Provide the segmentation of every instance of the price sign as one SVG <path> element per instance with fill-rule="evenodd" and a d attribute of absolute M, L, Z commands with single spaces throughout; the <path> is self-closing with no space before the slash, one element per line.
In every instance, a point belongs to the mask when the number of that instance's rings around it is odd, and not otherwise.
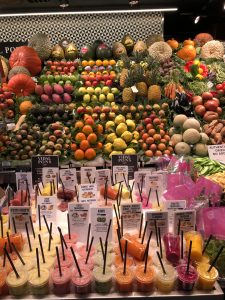
<path fill-rule="evenodd" d="M 32 178 L 32 184 L 34 185 L 42 181 L 42 172 L 43 168 L 59 168 L 59 157 L 55 155 L 46 155 L 42 156 L 33 156 L 31 160 Z"/>
<path fill-rule="evenodd" d="M 57 205 L 57 200 L 56 196 L 38 196 L 37 199 L 37 209 L 39 204 L 40 206 L 40 212 L 41 216 L 45 215 L 46 219 L 50 222 L 54 222 L 56 221 Z M 37 220 L 38 218 L 38 208 L 37 210 Z"/>
<path fill-rule="evenodd" d="M 17 190 L 26 190 L 28 185 L 28 188 L 30 192 L 30 194 L 33 190 L 32 185 L 32 176 L 31 172 L 16 172 L 16 178 Z"/>
<path fill-rule="evenodd" d="M 96 167 L 81 167 L 81 184 L 90 184 L 95 182 L 96 172 Z"/>
<path fill-rule="evenodd" d="M 74 168 L 70 169 L 61 169 L 60 172 L 60 177 L 63 183 L 65 188 L 67 189 L 74 190 L 74 188 L 77 183 L 77 178 L 76 169 Z"/>
<path fill-rule="evenodd" d="M 138 170 L 138 157 L 136 154 L 132 155 L 128 155 L 124 154 L 122 155 L 112 155 L 112 170 L 114 173 L 114 166 L 128 166 L 128 179 L 130 180 L 134 179 L 134 172 Z M 114 174 L 113 177 L 114 179 Z"/>
<path fill-rule="evenodd" d="M 176 233 L 178 227 L 179 221 L 180 219 L 180 230 L 184 232 L 191 231 L 195 230 L 196 218 L 196 212 L 193 210 L 185 210 L 183 211 L 175 211 L 174 214 L 174 232 Z"/>
<path fill-rule="evenodd" d="M 128 166 L 113 166 L 113 181 L 114 183 L 123 182 L 126 184 L 128 181 Z"/>
<path fill-rule="evenodd" d="M 107 178 L 107 184 L 110 185 L 111 185 L 111 177 L 110 170 L 108 169 L 103 169 L 101 170 L 96 170 L 96 182 L 98 189 L 105 184 Z"/>
<path fill-rule="evenodd" d="M 149 235 L 150 231 L 154 232 L 155 234 L 155 223 L 158 229 L 159 227 L 160 229 L 161 235 L 162 235 L 168 232 L 168 212 L 146 212 L 145 218 L 148 222 L 148 228 L 147 226 L 148 232 Z"/>
<path fill-rule="evenodd" d="M 123 225 L 124 229 L 129 230 L 139 229 L 141 221 L 141 217 L 142 209 L 141 203 L 136 203 L 138 204 L 121 204 L 121 214 L 123 217 Z"/>
<path fill-rule="evenodd" d="M 88 203 L 92 203 L 97 201 L 97 185 L 95 184 L 83 184 L 79 185 L 79 202 L 83 203 L 87 202 Z"/>
<path fill-rule="evenodd" d="M 135 185 L 135 189 L 138 190 L 138 184 L 141 190 L 145 190 L 146 186 L 146 179 L 147 175 L 150 175 L 150 171 L 140 170 L 142 171 L 138 171 L 134 173 L 134 179 Z"/>
<path fill-rule="evenodd" d="M 53 180 L 56 186 L 57 184 L 57 178 L 59 178 L 59 168 L 55 167 L 44 167 L 42 170 L 42 180 L 44 184 L 44 185 L 50 182 L 53 182 Z"/>
<path fill-rule="evenodd" d="M 225 144 L 220 144 L 222 145 L 209 145 L 208 148 L 209 158 L 212 160 L 214 160 L 225 163 Z"/>
<path fill-rule="evenodd" d="M 9 209 L 10 222 L 11 226 L 11 231 L 12 229 L 15 234 L 13 223 L 13 218 L 15 222 L 16 231 L 19 232 L 23 232 L 26 230 L 25 223 L 28 223 L 28 226 L 30 226 L 31 208 L 28 206 L 10 206 Z"/>

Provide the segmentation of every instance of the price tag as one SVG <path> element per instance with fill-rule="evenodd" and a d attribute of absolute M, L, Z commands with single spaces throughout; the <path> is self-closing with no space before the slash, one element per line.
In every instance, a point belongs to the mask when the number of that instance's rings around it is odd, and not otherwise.
<path fill-rule="evenodd" d="M 77 183 L 77 178 L 76 169 L 72 168 L 74 169 L 60 169 L 60 177 L 63 183 L 65 188 L 70 190 L 74 190 L 74 188 Z"/>
<path fill-rule="evenodd" d="M 156 223 L 157 228 L 160 228 L 161 235 L 162 235 L 168 232 L 168 212 L 146 212 L 145 219 L 146 220 L 148 221 L 148 225 L 147 230 L 148 228 L 148 234 L 150 234 L 151 230 L 154 234 L 155 232 L 155 221 Z"/>
<path fill-rule="evenodd" d="M 220 162 L 225 163 L 225 144 L 220 144 L 222 145 L 209 145 L 208 147 L 208 151 L 209 157 L 211 160 L 215 160 Z"/>
<path fill-rule="evenodd" d="M 122 155 L 112 155 L 111 162 L 112 160 L 112 172 L 114 172 L 114 166 L 128 166 L 128 176 L 129 180 L 135 179 L 134 178 L 134 172 L 138 170 L 138 157 L 136 154 L 130 155 L 124 154 Z M 114 179 L 114 174 L 113 177 Z"/>
<path fill-rule="evenodd" d="M 182 210 L 186 209 L 186 200 L 168 200 L 164 201 L 165 210 L 168 210 L 169 216 L 169 225 L 172 231 L 173 229 L 174 213 L 174 212 L 178 210 Z"/>
<path fill-rule="evenodd" d="M 32 184 L 35 185 L 40 182 L 42 181 L 42 170 L 45 166 L 46 169 L 47 167 L 52 168 L 59 168 L 59 157 L 56 155 L 45 155 L 41 156 L 33 156 L 31 160 L 32 179 Z"/>
<path fill-rule="evenodd" d="M 138 183 L 140 188 L 142 190 L 146 190 L 145 189 L 146 184 L 145 183 L 147 175 L 150 175 L 150 172 L 148 171 L 140 170 L 142 171 L 138 171 L 134 173 L 134 179 L 135 185 L 135 189 L 138 190 Z M 142 189 L 141 188 L 142 186 Z"/>
<path fill-rule="evenodd" d="M 81 167 L 81 184 L 88 184 L 93 183 L 95 182 L 96 172 L 96 167 Z"/>
<path fill-rule="evenodd" d="M 95 184 L 83 184 L 79 185 L 79 202 L 82 203 L 92 203 L 97 201 L 97 185 Z"/>
<path fill-rule="evenodd" d="M 175 211 L 174 214 L 174 232 L 176 233 L 178 227 L 179 221 L 180 219 L 180 230 L 184 232 L 191 231 L 195 230 L 196 218 L 196 212 L 193 210 L 186 210 L 184 211 Z"/>
<path fill-rule="evenodd" d="M 113 182 L 116 183 L 121 182 L 125 182 L 125 180 L 127 184 L 128 180 L 128 166 L 113 166 Z"/>
<path fill-rule="evenodd" d="M 57 184 L 57 180 L 59 173 L 59 168 L 55 167 L 51 168 L 53 167 L 44 167 L 42 170 L 42 178 L 44 185 L 50 182 L 53 182 L 53 180 L 56 186 Z"/>
<path fill-rule="evenodd" d="M 28 223 L 28 228 L 30 225 L 30 219 L 29 219 L 31 216 L 31 208 L 28 206 L 10 206 L 9 209 L 10 225 L 11 223 L 11 229 L 15 234 L 13 222 L 13 217 L 15 221 L 16 231 L 19 232 L 23 232 L 26 230 L 25 223 Z"/>
<path fill-rule="evenodd" d="M 145 184 L 146 182 L 146 193 L 147 197 L 149 195 L 151 196 L 149 198 L 150 202 L 154 203 L 159 202 L 163 191 L 163 175 L 161 174 L 148 174 L 146 177 Z M 158 201 L 157 199 L 158 197 Z"/>
<path fill-rule="evenodd" d="M 32 176 L 31 172 L 16 172 L 16 178 L 17 190 L 26 190 L 27 188 L 27 184 L 28 186 L 28 190 L 29 188 L 30 194 L 33 190 L 32 183 Z"/>
<path fill-rule="evenodd" d="M 91 233 L 93 237 L 94 235 L 94 244 L 98 244 L 99 242 L 99 238 L 101 237 L 103 242 L 105 241 L 108 228 L 110 221 L 111 218 L 111 221 L 113 216 L 112 207 L 91 207 Z M 109 234 L 108 239 L 109 242 L 112 241 L 112 223 L 111 226 Z"/>
<path fill-rule="evenodd" d="M 121 204 L 121 214 L 123 217 L 123 228 L 127 230 L 132 230 L 136 229 L 138 230 L 140 226 L 141 221 L 141 217 L 142 209 L 141 203 L 136 203 L 138 204 Z"/>
<path fill-rule="evenodd" d="M 68 208 L 69 217 L 70 221 L 70 227 L 71 233 L 77 233 L 78 235 L 78 240 L 81 242 L 86 243 L 88 231 L 89 217 L 89 204 L 85 203 L 81 204 L 82 203 L 69 203 Z"/>
<path fill-rule="evenodd" d="M 45 215 L 46 219 L 50 222 L 54 222 L 56 221 L 57 205 L 57 200 L 56 196 L 38 196 L 37 199 L 37 208 L 39 204 L 40 206 L 40 212 L 41 216 Z M 38 218 L 38 208 L 37 210 L 37 220 Z"/>
<path fill-rule="evenodd" d="M 106 180 L 107 179 L 108 179 L 107 184 L 111 186 L 111 177 L 110 170 L 108 169 L 103 169 L 101 170 L 96 170 L 96 182 L 98 189 L 105 184 Z"/>

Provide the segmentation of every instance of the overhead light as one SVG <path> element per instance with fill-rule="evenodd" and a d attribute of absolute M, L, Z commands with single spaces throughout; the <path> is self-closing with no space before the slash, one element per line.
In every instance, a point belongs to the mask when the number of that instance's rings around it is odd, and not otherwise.
<path fill-rule="evenodd" d="M 69 0 L 59 0 L 59 6 L 64 9 L 65 8 L 69 7 Z"/>
<path fill-rule="evenodd" d="M 195 21 L 194 19 L 194 24 L 197 24 L 200 20 L 200 16 L 196 16 Z"/>
<path fill-rule="evenodd" d="M 132 7 L 139 5 L 139 0 L 129 0 L 129 5 Z"/>
<path fill-rule="evenodd" d="M 98 11 L 69 11 L 49 12 L 34 12 L 18 13 L 0 14 L 0 17 L 8 17 L 27 16 L 41 16 L 60 15 L 77 15 L 96 14 L 110 14 L 133 13 L 139 13 L 158 12 L 171 12 L 176 11 L 179 9 L 175 7 L 173 8 L 165 8 L 145 9 L 134 9 L 124 10 Z"/>
<path fill-rule="evenodd" d="M 225 3 L 224 1 L 223 9 L 225 10 Z"/>

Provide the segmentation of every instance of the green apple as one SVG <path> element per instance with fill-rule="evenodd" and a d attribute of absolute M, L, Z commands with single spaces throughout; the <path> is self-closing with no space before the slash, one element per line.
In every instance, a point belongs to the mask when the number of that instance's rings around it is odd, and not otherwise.
<path fill-rule="evenodd" d="M 100 94 L 99 97 L 99 102 L 103 102 L 101 103 L 105 102 L 106 98 L 107 97 L 103 94 Z"/>
<path fill-rule="evenodd" d="M 104 86 L 102 89 L 102 93 L 106 95 L 110 92 L 110 88 L 108 86 Z"/>
<path fill-rule="evenodd" d="M 93 95 L 95 92 L 94 88 L 92 87 L 87 87 L 87 92 L 89 95 Z"/>
<path fill-rule="evenodd" d="M 89 103 L 91 100 L 91 96 L 89 94 L 85 94 L 83 97 L 83 101 L 86 103 Z"/>
<path fill-rule="evenodd" d="M 114 100 L 114 94 L 112 93 L 108 93 L 107 95 L 107 99 L 109 102 L 113 102 Z"/>
<path fill-rule="evenodd" d="M 100 95 L 102 91 L 103 90 L 99 87 L 96 87 L 95 89 L 95 93 L 96 95 Z"/>
<path fill-rule="evenodd" d="M 61 79 L 61 75 L 55 75 L 55 82 L 59 82 Z"/>
<path fill-rule="evenodd" d="M 112 93 L 117 95 L 118 93 L 119 95 L 119 91 L 118 88 L 113 87 L 112 89 L 111 87 L 111 91 Z"/>
<path fill-rule="evenodd" d="M 98 101 L 98 97 L 95 95 L 91 95 L 91 101 L 96 102 Z"/>

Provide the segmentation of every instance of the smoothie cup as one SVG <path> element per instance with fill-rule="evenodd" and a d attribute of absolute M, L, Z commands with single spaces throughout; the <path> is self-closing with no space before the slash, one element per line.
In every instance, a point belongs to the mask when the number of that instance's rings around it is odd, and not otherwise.
<path fill-rule="evenodd" d="M 186 241 L 186 251 L 188 252 L 189 247 L 191 239 L 192 241 L 192 247 L 191 256 L 191 260 L 195 262 L 198 261 L 200 261 L 202 257 L 203 243 L 203 239 L 200 233 L 195 231 L 191 231 L 186 233 L 185 233 L 184 237 Z"/>
<path fill-rule="evenodd" d="M 107 252 L 109 253 L 113 253 L 114 249 L 114 246 L 112 242 L 111 242 L 107 244 Z M 96 248 L 97 252 L 102 252 L 101 248 L 101 244 L 99 243 L 98 243 Z M 103 248 L 105 252 L 105 244 L 103 241 Z"/>
<path fill-rule="evenodd" d="M 128 243 L 127 253 L 131 256 L 135 258 L 140 261 L 143 260 L 144 255 L 145 253 L 146 245 L 142 244 L 134 239 L 130 234 L 124 234 L 124 235 L 121 239 L 121 244 L 123 252 L 125 248 L 125 243 L 127 239 Z"/>
<path fill-rule="evenodd" d="M 175 270 L 173 266 L 169 265 L 164 265 L 164 266 L 166 273 L 165 275 L 161 269 L 160 268 L 157 272 L 156 275 L 156 286 L 159 291 L 163 293 L 169 293 L 173 290 L 175 283 L 177 275 Z"/>
<path fill-rule="evenodd" d="M 169 262 L 175 266 L 178 265 L 180 258 L 180 238 L 178 235 L 170 233 L 168 233 L 163 236 L 164 245 L 165 245 L 166 258 Z"/>
<path fill-rule="evenodd" d="M 104 262 L 103 258 L 102 253 L 97 253 L 94 257 L 94 262 L 96 266 L 98 266 L 102 267 Z M 107 255 L 106 261 L 106 265 L 110 267 L 113 263 L 113 254 L 109 253 Z"/>
<path fill-rule="evenodd" d="M 55 262 L 55 258 L 51 256 L 45 255 L 45 264 L 42 260 L 41 258 L 40 265 L 41 267 L 45 269 L 50 270 L 52 268 L 53 268 Z"/>
<path fill-rule="evenodd" d="M 209 267 L 210 269 L 210 265 L 206 263 L 200 263 L 197 268 L 198 276 L 199 274 L 198 283 L 198 288 L 202 290 L 212 290 L 216 281 L 218 277 L 218 272 L 216 268 L 214 267 L 208 272 Z"/>
<path fill-rule="evenodd" d="M 95 265 L 94 260 L 94 258 L 93 257 L 89 257 L 87 264 L 86 263 L 86 258 L 82 258 L 82 256 L 79 260 L 79 263 L 80 267 L 85 269 L 86 268 L 90 270 L 91 271 L 93 270 Z"/>
<path fill-rule="evenodd" d="M 71 239 L 69 238 L 69 234 L 65 234 L 64 237 L 65 242 L 68 243 L 73 243 L 73 244 L 77 243 L 78 237 L 78 235 L 74 233 L 71 233 Z"/>
<path fill-rule="evenodd" d="M 121 257 L 121 255 L 115 255 L 114 260 L 114 264 L 116 268 L 123 266 L 124 263 Z M 127 255 L 126 266 L 129 267 L 133 266 L 134 262 L 133 258 L 128 256 Z"/>
<path fill-rule="evenodd" d="M 57 295 L 61 295 L 70 293 L 71 272 L 70 269 L 66 268 L 61 268 L 62 274 L 60 277 L 59 270 L 57 269 L 52 270 L 51 276 L 53 285 L 53 293 Z"/>
<path fill-rule="evenodd" d="M 95 288 L 96 292 L 101 293 L 109 293 L 111 289 L 112 285 L 112 273 L 111 268 L 107 267 L 106 266 L 105 273 L 104 275 L 103 272 L 103 268 L 101 267 L 95 267 L 93 273 L 93 275 L 95 283 Z"/>
<path fill-rule="evenodd" d="M 28 276 L 27 271 L 22 271 L 21 269 L 19 273 L 20 277 L 18 279 L 13 271 L 9 273 L 6 279 L 6 282 L 8 286 L 10 294 L 16 297 L 19 296 L 24 296 L 28 291 Z"/>
<path fill-rule="evenodd" d="M 187 268 L 187 265 L 185 264 L 181 265 L 180 265 L 175 269 L 177 269 L 178 281 L 180 289 L 184 290 L 185 291 L 192 291 L 198 279 L 198 274 L 194 267 L 190 265 L 189 269 L 189 273 L 186 272 Z"/>
<path fill-rule="evenodd" d="M 134 258 L 134 262 L 136 266 L 143 265 L 145 264 L 145 260 L 140 261 L 135 259 Z M 148 262 L 148 266 L 152 265 L 153 263 L 152 257 L 150 256 L 148 256 L 147 262 L 148 260 L 147 264 Z"/>
<path fill-rule="evenodd" d="M 155 272 L 154 268 L 151 266 L 148 267 L 146 271 L 146 273 L 144 273 L 144 265 L 139 265 L 141 266 L 137 266 L 135 274 L 135 278 L 137 286 L 137 291 L 142 292 L 152 292 L 154 288 Z"/>
<path fill-rule="evenodd" d="M 31 270 L 28 274 L 28 280 L 30 288 L 31 293 L 34 295 L 39 295 L 43 296 L 49 293 L 49 272 L 47 269 L 43 268 L 41 268 L 40 273 L 40 277 L 38 277 L 38 270 L 36 269 Z"/>
<path fill-rule="evenodd" d="M 152 257 L 152 260 L 155 267 L 160 269 L 161 267 L 160 262 L 156 253 L 154 253 Z M 163 259 L 162 258 L 162 263 L 167 265 L 171 263 L 169 262 L 165 259 L 165 255 Z"/>
<path fill-rule="evenodd" d="M 208 264 L 210 263 L 210 259 L 208 255 L 207 254 L 203 254 L 203 255 L 200 261 L 196 261 L 192 263 L 195 268 L 197 268 L 198 265 L 203 263 Z"/>
<path fill-rule="evenodd" d="M 119 292 L 132 292 L 133 288 L 134 274 L 131 269 L 127 266 L 126 270 L 126 274 L 123 273 L 124 268 L 121 266 L 116 269 L 115 276 L 115 280 L 117 288 Z"/>
<path fill-rule="evenodd" d="M 77 253 L 78 251 L 79 256 L 83 258 L 86 258 L 88 253 L 86 250 L 86 245 L 82 245 L 84 246 L 79 247 Z M 90 253 L 89 257 L 90 255 L 90 257 L 94 256 L 94 255 L 96 251 L 94 246 L 92 246 Z"/>
<path fill-rule="evenodd" d="M 3 296 L 8 295 L 8 287 L 6 283 L 7 273 L 5 269 L 4 268 L 0 268 L 0 296 Z"/>
<path fill-rule="evenodd" d="M 81 271 L 82 273 L 82 277 L 81 278 L 77 270 L 74 269 L 73 273 L 72 271 L 71 281 L 74 288 L 75 293 L 80 294 L 87 294 L 91 292 L 92 278 L 91 272 L 89 270 L 82 268 Z"/>
<path fill-rule="evenodd" d="M 22 269 L 22 270 L 31 271 L 33 268 L 34 270 L 35 264 L 35 260 L 28 257 L 23 257 L 23 259 L 25 263 L 25 265 L 23 265 L 21 261 L 19 260 L 21 259 L 18 259 L 15 261 L 14 262 L 15 267 L 18 271 Z"/>
<path fill-rule="evenodd" d="M 72 257 L 68 252 L 65 256 L 65 260 L 63 260 L 63 256 L 61 255 L 60 254 L 60 259 L 61 267 L 64 268 L 71 268 L 73 265 L 74 261 Z M 58 262 L 56 258 L 54 266 L 56 268 L 58 268 Z"/>
<path fill-rule="evenodd" d="M 17 233 L 15 234 L 11 234 L 10 237 L 10 241 L 12 244 L 13 242 L 16 247 L 18 251 L 22 251 L 24 244 L 24 242 L 23 237 L 21 233 Z"/>

